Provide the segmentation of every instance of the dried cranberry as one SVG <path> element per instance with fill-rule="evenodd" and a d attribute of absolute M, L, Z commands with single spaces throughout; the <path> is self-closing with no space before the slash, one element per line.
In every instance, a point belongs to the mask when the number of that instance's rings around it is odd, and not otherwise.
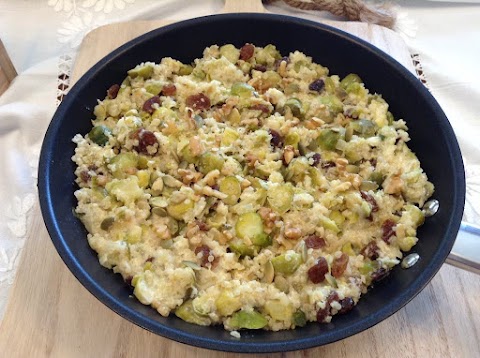
<path fill-rule="evenodd" d="M 80 172 L 80 179 L 85 183 L 89 182 L 91 178 L 91 175 L 87 172 L 89 171 L 85 170 Z"/>
<path fill-rule="evenodd" d="M 263 104 L 256 104 L 249 107 L 249 109 L 255 110 L 259 110 L 264 113 L 270 113 L 270 109 L 267 105 Z"/>
<path fill-rule="evenodd" d="M 162 95 L 167 96 L 174 96 L 176 93 L 176 86 L 173 84 L 166 84 L 162 89 Z"/>
<path fill-rule="evenodd" d="M 107 91 L 107 97 L 111 99 L 115 99 L 117 97 L 120 87 L 118 84 L 113 84 Z"/>
<path fill-rule="evenodd" d="M 378 257 L 378 251 L 379 249 L 375 241 L 371 241 L 362 249 L 360 253 L 365 257 L 370 259 L 372 260 L 376 260 Z"/>
<path fill-rule="evenodd" d="M 333 291 L 332 290 L 327 298 L 327 302 L 326 300 L 328 306 L 331 306 L 331 303 L 335 301 L 339 301 L 339 297 L 337 293 L 338 292 Z"/>
<path fill-rule="evenodd" d="M 324 308 L 317 311 L 317 321 L 320 322 L 324 322 L 326 318 L 330 315 L 331 309 L 331 303 L 334 301 L 339 301 L 339 299 L 338 294 L 334 291 L 332 291 L 327 298 Z"/>
<path fill-rule="evenodd" d="M 371 274 L 371 277 L 373 282 L 377 282 L 383 279 L 387 276 L 389 275 L 390 271 L 384 268 L 379 268 Z"/>
<path fill-rule="evenodd" d="M 124 282 L 128 284 L 128 285 L 133 287 L 132 284 L 133 277 L 131 276 L 126 276 L 128 277 L 124 278 Z"/>
<path fill-rule="evenodd" d="M 253 55 L 254 54 L 255 46 L 248 43 L 241 47 L 240 52 L 240 59 L 246 61 L 250 59 Z"/>
<path fill-rule="evenodd" d="M 186 98 L 186 105 L 191 108 L 195 110 L 201 110 L 208 109 L 211 107 L 211 103 L 209 97 L 202 93 L 198 93 L 200 94 L 192 95 Z"/>
<path fill-rule="evenodd" d="M 330 314 L 330 308 L 327 304 L 324 309 L 319 309 L 317 312 L 316 318 L 318 320 L 316 321 L 321 323 L 325 321 L 325 320 Z"/>
<path fill-rule="evenodd" d="M 370 204 L 372 213 L 373 212 L 377 212 L 379 209 L 378 205 L 374 197 L 370 194 L 364 191 L 360 191 L 361 196 L 364 200 Z"/>
<path fill-rule="evenodd" d="M 336 165 L 335 163 L 331 161 L 326 161 L 328 162 L 322 162 L 321 166 L 323 169 L 327 169 L 333 167 L 337 166 Z"/>
<path fill-rule="evenodd" d="M 331 273 L 335 278 L 338 278 L 342 276 L 346 269 L 349 261 L 349 257 L 346 253 L 342 253 L 340 257 L 334 259 L 332 264 Z"/>
<path fill-rule="evenodd" d="M 209 229 L 208 225 L 205 222 L 198 220 L 195 222 L 197 226 L 198 226 L 201 231 L 208 231 Z"/>
<path fill-rule="evenodd" d="M 143 110 L 148 113 L 151 114 L 153 113 L 155 109 L 152 105 L 156 104 L 160 105 L 161 101 L 159 96 L 153 96 L 144 102 L 143 106 Z"/>
<path fill-rule="evenodd" d="M 311 157 L 313 161 L 312 165 L 316 167 L 317 166 L 320 164 L 321 160 L 321 155 L 318 153 L 314 153 L 312 157 Z"/>
<path fill-rule="evenodd" d="M 276 131 L 272 129 L 270 129 L 269 132 L 272 137 L 270 143 L 273 147 L 282 148 L 284 144 L 284 140 L 282 136 Z"/>
<path fill-rule="evenodd" d="M 338 312 L 339 314 L 343 314 L 348 312 L 352 310 L 353 309 L 355 305 L 354 301 L 351 297 L 347 297 L 339 301 L 341 308 Z"/>
<path fill-rule="evenodd" d="M 394 228 L 396 224 L 394 224 L 396 223 L 392 220 L 389 219 L 385 221 L 382 226 L 382 238 L 386 243 L 390 243 L 390 239 L 395 233 Z"/>
<path fill-rule="evenodd" d="M 254 68 L 256 70 L 261 72 L 265 72 L 267 71 L 267 67 L 265 65 L 261 65 L 257 64 Z"/>
<path fill-rule="evenodd" d="M 317 235 L 309 235 L 305 240 L 305 244 L 307 248 L 319 249 L 324 247 L 327 245 L 326 244 L 325 240 L 321 237 Z"/>
<path fill-rule="evenodd" d="M 309 86 L 309 90 L 313 91 L 320 92 L 322 91 L 325 85 L 324 81 L 321 79 L 316 79 L 318 80 L 314 80 Z"/>
<path fill-rule="evenodd" d="M 145 154 L 151 154 L 148 150 L 148 146 L 153 146 L 159 142 L 153 132 L 140 128 L 130 136 L 133 138 L 138 139 L 138 145 L 134 147 L 135 150 L 140 153 Z M 155 153 L 157 150 L 156 148 Z"/>
<path fill-rule="evenodd" d="M 197 255 L 200 253 L 201 253 L 200 260 L 200 264 L 203 268 L 204 267 L 209 263 L 208 257 L 209 258 L 210 255 L 212 255 L 210 248 L 206 245 L 202 245 L 197 247 L 196 246 L 195 252 L 194 250 L 196 256 Z"/>
<path fill-rule="evenodd" d="M 320 283 L 324 281 L 325 277 L 325 276 L 328 272 L 328 264 L 325 258 L 323 257 L 319 257 L 316 264 L 309 269 L 308 272 L 308 276 L 310 280 L 314 283 Z"/>

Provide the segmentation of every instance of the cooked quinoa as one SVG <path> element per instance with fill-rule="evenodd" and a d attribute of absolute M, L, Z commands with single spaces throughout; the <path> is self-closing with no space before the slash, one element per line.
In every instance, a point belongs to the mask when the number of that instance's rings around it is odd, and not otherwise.
<path fill-rule="evenodd" d="M 173 313 L 187 322 L 202 325 L 223 325 L 227 330 L 252 329 L 283 330 L 305 325 L 308 321 L 329 322 L 335 314 L 343 314 L 352 309 L 371 284 L 383 278 L 417 242 L 417 228 L 424 222 L 423 204 L 434 192 L 414 153 L 406 146 L 409 137 L 405 120 L 395 119 L 381 95 L 368 92 L 358 74 L 350 74 L 342 79 L 301 52 L 295 51 L 284 58 L 272 44 L 263 48 L 247 44 L 238 50 L 233 45 L 209 46 L 193 64 L 184 64 L 172 58 L 163 58 L 159 64 L 145 62 L 132 69 L 121 85 L 113 84 L 94 110 L 93 129 L 86 135 L 74 136 L 78 207 L 74 210 L 87 229 L 89 245 L 98 253 L 100 264 L 122 275 L 139 301 L 154 308 L 163 316 Z"/>

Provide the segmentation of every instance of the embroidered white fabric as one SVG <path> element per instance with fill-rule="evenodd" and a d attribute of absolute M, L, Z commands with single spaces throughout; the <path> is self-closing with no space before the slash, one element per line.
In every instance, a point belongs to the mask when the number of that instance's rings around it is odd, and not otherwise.
<path fill-rule="evenodd" d="M 37 201 L 36 182 L 39 152 L 44 134 L 56 107 L 68 90 L 69 78 L 77 49 L 86 33 L 98 26 L 109 23 L 137 19 L 145 20 L 162 18 L 178 20 L 215 13 L 223 7 L 223 0 L 205 0 L 192 2 L 187 0 L 23 0 L 2 0 L 0 4 L 0 35 L 19 74 L 8 90 L 0 98 L 0 164 L 3 174 L 0 178 L 0 200 L 3 204 L 0 210 L 0 319 L 3 315 L 8 294 L 16 273 L 20 255 L 26 239 L 31 209 Z M 398 30 L 404 37 L 414 55 L 414 60 L 421 80 L 427 81 L 429 88 L 444 109 L 456 132 L 465 159 L 467 182 L 467 201 L 464 220 L 480 225 L 480 127 L 478 116 L 480 112 L 480 73 L 477 69 L 477 60 L 480 53 L 477 20 L 480 14 L 480 6 L 428 2 L 420 5 L 414 0 L 398 1 L 401 22 Z M 286 14 L 312 19 L 334 18 L 322 12 L 305 12 L 290 8 L 281 2 L 268 5 L 270 12 Z"/>

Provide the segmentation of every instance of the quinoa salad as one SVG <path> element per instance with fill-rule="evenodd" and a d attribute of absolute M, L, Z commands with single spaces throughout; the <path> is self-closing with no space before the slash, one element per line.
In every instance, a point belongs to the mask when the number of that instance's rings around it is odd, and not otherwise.
<path fill-rule="evenodd" d="M 120 274 L 142 304 L 150 305 L 163 316 L 174 314 L 184 321 L 199 325 L 222 325 L 237 338 L 239 329 L 285 330 L 303 326 L 312 320 L 327 324 L 336 315 L 351 311 L 371 285 L 387 276 L 390 271 L 417 242 L 417 229 L 426 219 L 421 208 L 434 191 L 415 154 L 407 147 L 409 137 L 405 120 L 394 117 L 382 96 L 369 91 L 357 73 L 340 78 L 298 50 L 283 57 L 273 44 L 262 47 L 246 44 L 240 48 L 228 45 L 206 47 L 202 57 L 187 65 L 167 56 L 158 63 L 144 62 L 130 70 L 121 84 L 113 84 L 94 109 L 91 132 L 74 136 L 78 206 L 74 212 L 87 229 L 89 246 L 97 253 L 100 264 Z"/>

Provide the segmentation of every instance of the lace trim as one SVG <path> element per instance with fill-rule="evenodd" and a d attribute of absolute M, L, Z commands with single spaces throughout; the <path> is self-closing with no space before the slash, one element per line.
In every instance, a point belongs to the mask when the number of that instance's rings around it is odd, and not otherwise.
<path fill-rule="evenodd" d="M 57 38 L 60 43 L 66 43 L 74 52 L 77 48 L 86 34 L 97 27 L 103 25 L 106 21 L 106 15 L 118 11 L 124 10 L 129 6 L 133 6 L 136 0 L 85 0 L 81 2 L 74 0 L 48 0 L 47 5 L 52 8 L 55 12 L 64 14 L 65 20 L 57 30 Z M 73 53 L 68 53 L 60 56 L 58 66 L 59 70 L 57 84 L 57 88 L 56 105 L 58 106 L 68 92 L 70 85 L 70 79 L 74 57 Z"/>
<path fill-rule="evenodd" d="M 70 87 L 70 79 L 73 66 L 74 56 L 73 54 L 65 54 L 59 57 L 58 70 L 59 70 L 57 80 L 57 89 L 56 106 L 60 105 L 64 97 L 68 92 Z"/>
<path fill-rule="evenodd" d="M 411 54 L 412 61 L 416 72 L 419 79 L 428 89 L 430 89 L 428 83 L 427 78 L 423 69 L 422 63 L 421 62 L 420 55 L 417 53 L 413 54 Z"/>
<path fill-rule="evenodd" d="M 0 283 L 6 282 L 9 284 L 13 283 L 16 269 L 18 264 L 17 260 L 25 242 L 29 214 L 35 203 L 36 199 L 36 195 L 32 193 L 28 193 L 22 198 L 16 195 L 13 199 L 13 202 L 9 205 L 6 214 L 6 224 L 13 237 L 17 239 L 10 248 L 0 247 Z"/>

